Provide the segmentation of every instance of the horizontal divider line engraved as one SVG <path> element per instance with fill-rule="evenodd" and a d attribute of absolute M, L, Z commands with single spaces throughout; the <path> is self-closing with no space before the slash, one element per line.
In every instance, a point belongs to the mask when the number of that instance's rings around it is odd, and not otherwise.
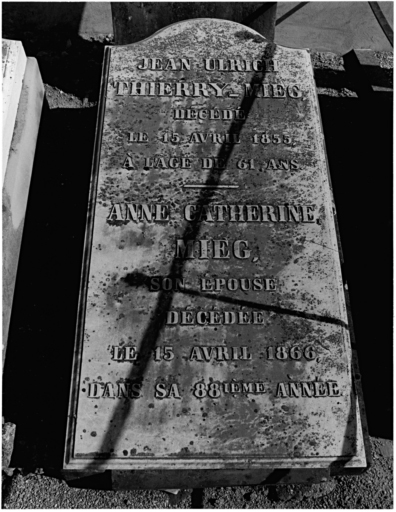
<path fill-rule="evenodd" d="M 240 189 L 239 185 L 225 185 L 217 184 L 219 185 L 199 184 L 185 184 L 184 183 L 183 188 L 198 188 L 217 189 L 215 188 L 222 189 Z"/>

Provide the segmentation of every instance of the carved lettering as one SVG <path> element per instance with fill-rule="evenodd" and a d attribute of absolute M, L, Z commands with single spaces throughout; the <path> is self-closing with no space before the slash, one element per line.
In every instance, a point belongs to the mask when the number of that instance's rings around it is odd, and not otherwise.
<path fill-rule="evenodd" d="M 181 97 L 185 96 L 198 97 L 207 97 L 211 96 L 218 97 L 223 97 L 225 88 L 231 85 L 227 83 L 221 84 L 216 83 L 192 82 L 161 82 L 163 81 L 147 82 L 142 81 L 140 82 L 132 81 L 130 82 L 119 82 L 115 82 L 117 91 L 117 95 L 144 96 L 172 96 Z"/>
<path fill-rule="evenodd" d="M 122 167 L 128 169 L 134 169 L 134 166 L 132 157 L 128 152 L 123 162 Z"/>
<path fill-rule="evenodd" d="M 195 325 L 205 326 L 230 325 L 234 324 L 241 325 L 264 325 L 264 315 L 262 311 L 237 311 L 217 310 L 212 311 L 200 310 L 168 310 L 166 320 L 166 325 Z"/>
<path fill-rule="evenodd" d="M 222 133 L 224 134 L 214 133 L 206 133 L 194 132 L 189 136 L 188 142 L 193 143 L 201 144 L 205 143 L 220 144 L 240 144 L 241 142 L 238 134 Z"/>
<path fill-rule="evenodd" d="M 115 361 L 125 361 L 129 362 L 132 361 L 136 361 L 137 359 L 138 353 L 137 355 L 136 347 L 132 346 L 113 346 L 112 349 L 112 355 L 111 359 Z"/>
<path fill-rule="evenodd" d="M 270 205 L 204 205 L 200 206 L 196 205 L 186 205 L 184 209 L 184 216 L 185 220 L 192 221 L 196 220 L 210 222 L 224 222 L 228 221 L 235 222 L 295 222 L 310 223 L 315 222 L 315 206 L 311 205 L 308 206 L 287 204 L 274 206 Z"/>
<path fill-rule="evenodd" d="M 252 359 L 251 355 L 247 346 L 237 347 L 230 347 L 218 346 L 212 347 L 200 346 L 196 346 L 191 349 L 189 360 L 194 361 L 209 362 L 212 360 L 218 361 L 245 360 L 250 360 Z M 208 312 L 211 313 L 218 313 L 216 312 Z"/>
<path fill-rule="evenodd" d="M 232 119 L 237 120 L 245 120 L 245 114 L 244 110 L 238 109 L 226 109 L 222 110 L 216 109 L 203 109 L 173 109 L 173 118 L 176 120 L 198 120 L 196 119 L 205 120 L 228 120 Z"/>
<path fill-rule="evenodd" d="M 196 398 L 202 398 L 206 397 L 213 398 L 218 398 L 223 394 L 230 394 L 234 395 L 241 394 L 261 394 L 266 393 L 265 383 L 261 382 L 252 382 L 236 381 L 235 380 L 228 382 L 211 382 L 207 384 L 203 382 L 198 382 L 193 385 L 193 393 Z"/>
<path fill-rule="evenodd" d="M 108 382 L 104 383 L 100 382 L 92 382 L 88 384 L 88 390 L 87 394 L 88 398 L 92 398 L 96 399 L 103 398 L 124 398 L 135 399 L 141 397 L 141 392 L 142 384 L 137 382 L 124 382 L 116 383 Z"/>
<path fill-rule="evenodd" d="M 278 64 L 276 60 L 271 59 L 253 60 L 231 59 L 224 59 L 210 58 L 204 60 L 205 70 L 209 71 L 213 71 L 217 70 L 221 71 L 242 72 L 251 71 L 262 72 L 260 71 L 274 72 L 278 72 Z"/>
<path fill-rule="evenodd" d="M 272 291 L 276 290 L 277 284 L 275 279 L 269 278 L 256 277 L 254 278 L 200 278 L 201 291 L 213 291 L 217 292 L 226 290 L 231 291 L 235 291 L 239 290 L 246 291 Z"/>
<path fill-rule="evenodd" d="M 173 157 L 169 158 L 159 157 L 146 157 L 144 160 L 144 169 L 147 170 L 151 168 L 158 169 L 177 169 L 175 168 L 190 169 L 191 167 L 191 159 L 186 157 Z"/>
<path fill-rule="evenodd" d="M 172 278 L 164 277 L 166 278 L 156 277 L 152 277 L 150 280 L 150 291 L 158 291 L 163 290 L 167 291 L 172 290 L 184 290 L 186 286 L 186 280 L 183 278 Z"/>
<path fill-rule="evenodd" d="M 298 84 L 291 84 L 286 87 L 282 84 L 255 84 L 245 83 L 245 96 L 249 97 L 262 98 L 277 98 L 284 99 L 288 96 L 295 99 L 302 97 L 302 92 Z"/>
<path fill-rule="evenodd" d="M 276 392 L 275 396 L 279 398 L 293 397 L 297 398 L 304 397 L 337 397 L 341 395 L 337 382 L 333 381 L 322 381 L 300 382 L 295 382 L 290 381 L 286 382 L 281 382 L 277 384 Z"/>
<path fill-rule="evenodd" d="M 225 165 L 225 163 L 224 159 L 218 158 L 202 158 L 201 161 L 203 170 L 204 169 L 213 169 L 211 168 L 218 169 L 224 169 Z"/>
<path fill-rule="evenodd" d="M 170 218 L 170 210 L 169 205 L 161 204 L 144 204 L 122 203 L 115 203 L 111 205 L 109 214 L 106 221 L 110 224 L 118 222 L 125 223 L 132 221 L 137 223 L 146 221 L 150 223 L 161 222 L 167 222 Z"/>
<path fill-rule="evenodd" d="M 149 58 L 143 57 L 141 62 L 137 65 L 137 69 L 142 70 L 148 70 L 159 71 L 164 70 L 168 71 L 187 70 L 191 69 L 190 59 L 186 58 L 176 59 L 172 58 L 168 59 L 154 58 Z"/>
<path fill-rule="evenodd" d="M 154 393 L 155 398 L 160 399 L 171 399 L 169 398 L 181 399 L 181 396 L 178 387 L 177 383 L 169 384 L 161 382 L 155 385 L 155 395 Z"/>
<path fill-rule="evenodd" d="M 190 240 L 176 239 L 175 258 L 193 259 L 197 258 L 202 259 L 228 259 L 232 256 L 238 259 L 246 259 L 250 257 L 251 251 L 248 242 L 243 240 L 237 240 L 232 243 L 227 240 Z"/>
<path fill-rule="evenodd" d="M 148 134 L 144 132 L 128 132 L 128 142 L 147 143 L 148 141 Z"/>

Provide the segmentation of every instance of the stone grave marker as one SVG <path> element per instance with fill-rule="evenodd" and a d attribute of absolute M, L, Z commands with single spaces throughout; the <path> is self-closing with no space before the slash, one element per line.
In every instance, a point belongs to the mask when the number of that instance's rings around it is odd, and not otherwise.
<path fill-rule="evenodd" d="M 199 480 L 199 474 L 228 474 L 221 484 L 262 482 L 275 471 L 305 471 L 311 475 L 364 470 L 367 464 L 361 400 L 353 379 L 354 362 L 335 222 L 335 215 L 317 98 L 309 52 L 275 45 L 247 27 L 224 20 L 198 19 L 175 24 L 136 44 L 106 48 L 89 207 L 64 468 L 85 471 L 112 470 L 145 486 L 143 474 L 174 475 L 165 485 L 191 487 L 220 480 Z"/>
<path fill-rule="evenodd" d="M 21 41 L 2 40 L 3 99 L 2 103 L 3 111 L 2 163 L 3 167 L 2 174 L 2 193 L 3 213 L 2 217 L 3 263 L 2 267 L 3 273 L 3 329 L 3 349 L 2 362 L 4 363 L 10 323 L 19 258 L 22 241 L 23 231 L 37 140 L 45 92 L 37 60 L 31 57 L 26 57 Z"/>

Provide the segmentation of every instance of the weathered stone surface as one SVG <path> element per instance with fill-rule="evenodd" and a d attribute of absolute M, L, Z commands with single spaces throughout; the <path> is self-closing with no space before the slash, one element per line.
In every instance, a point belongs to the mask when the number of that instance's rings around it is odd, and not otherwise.
<path fill-rule="evenodd" d="M 2 222 L 3 258 L 3 311 L 2 315 L 3 321 L 3 362 L 4 360 L 13 300 L 20 250 L 32 172 L 37 139 L 44 97 L 44 87 L 36 59 L 28 57 L 23 80 L 23 85 L 18 103 L 18 107 L 8 161 L 2 190 L 3 210 Z"/>
<path fill-rule="evenodd" d="M 2 425 L 2 466 L 3 470 L 9 467 L 13 450 L 16 426 L 15 424 L 7 422 Z"/>
<path fill-rule="evenodd" d="M 103 78 L 103 98 L 99 119 L 72 387 L 65 468 L 140 469 L 262 469 L 313 468 L 365 468 L 366 462 L 358 400 L 352 382 L 350 338 L 325 150 L 309 53 L 274 45 L 252 30 L 238 24 L 217 20 L 194 20 L 170 26 L 142 43 L 107 49 Z"/>
<path fill-rule="evenodd" d="M 3 39 L 2 42 L 2 72 L 3 76 L 2 87 L 3 99 L 2 97 L 3 119 L 2 152 L 2 182 L 4 181 L 4 177 L 6 170 L 15 123 L 20 97 L 27 59 L 21 42 Z"/>
<path fill-rule="evenodd" d="M 327 481 L 319 483 L 313 483 L 310 485 L 280 485 L 271 490 L 271 493 L 274 497 L 274 501 L 287 501 L 291 500 L 300 501 L 309 498 L 319 498 L 327 495 L 333 492 L 336 487 L 336 481 L 332 478 Z"/>
<path fill-rule="evenodd" d="M 378 451 L 381 456 L 384 457 L 388 458 L 393 457 L 393 451 L 394 453 L 393 446 L 393 442 L 392 440 L 384 439 L 376 439 L 375 442 L 376 442 Z"/>

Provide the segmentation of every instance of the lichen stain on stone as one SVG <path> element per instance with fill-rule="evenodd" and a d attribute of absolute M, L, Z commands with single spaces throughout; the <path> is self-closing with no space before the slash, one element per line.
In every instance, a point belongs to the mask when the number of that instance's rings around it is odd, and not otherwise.
<path fill-rule="evenodd" d="M 252 41 L 257 43 L 261 43 L 265 42 L 265 38 L 263 36 L 252 34 L 251 32 L 245 31 L 234 32 L 234 37 L 238 39 L 243 41 L 252 40 Z"/>
<path fill-rule="evenodd" d="M 313 106 L 314 85 L 307 82 L 306 53 L 270 45 L 248 29 L 227 29 L 218 20 L 194 22 L 198 30 L 178 32 L 173 26 L 165 31 L 173 37 L 158 34 L 141 46 L 112 48 L 110 80 L 181 81 L 227 83 L 240 92 L 255 73 L 207 72 L 204 68 L 204 58 L 278 58 L 280 72 L 264 74 L 265 83 L 298 82 L 304 92 L 304 99 L 255 99 L 240 134 L 243 143 L 227 148 L 217 144 L 194 144 L 187 141 L 192 132 L 227 133 L 233 122 L 177 122 L 168 115 L 172 108 L 239 108 L 244 99 L 241 93 L 238 98 L 174 98 L 115 96 L 115 88 L 108 86 L 97 198 L 91 279 L 87 312 L 90 339 L 84 347 L 90 362 L 83 361 L 84 374 L 101 374 L 105 382 L 126 382 L 133 365 L 121 362 L 107 368 L 111 346 L 141 345 L 146 332 L 155 326 L 161 293 L 149 291 L 152 276 L 168 276 L 175 256 L 175 239 L 193 231 L 197 239 L 248 239 L 252 253 L 250 259 L 217 261 L 195 260 L 183 262 L 182 273 L 188 284 L 186 292 L 174 291 L 171 308 L 178 313 L 187 309 L 250 311 L 237 301 L 250 300 L 257 303 L 265 321 L 262 326 L 158 326 L 154 347 L 173 346 L 175 358 L 170 362 L 150 360 L 144 372 L 143 396 L 130 404 L 115 400 L 89 401 L 85 396 L 80 399 L 88 422 L 92 421 L 93 403 L 101 405 L 95 418 L 98 439 L 89 439 L 94 449 L 108 427 L 120 435 L 120 445 L 125 457 L 221 457 L 225 455 L 240 458 L 259 453 L 263 457 L 309 457 L 351 451 L 343 447 L 339 425 L 346 426 L 347 436 L 352 437 L 353 420 L 349 424 L 346 412 L 351 402 L 348 395 L 350 371 L 346 354 L 348 339 L 343 327 L 326 323 L 326 318 L 343 318 L 334 280 L 335 254 L 330 238 L 327 186 Z M 183 183 L 205 182 L 210 173 L 200 169 L 200 158 L 217 156 L 221 150 L 227 153 L 226 171 L 213 171 L 212 178 L 240 184 L 239 190 L 214 190 L 207 204 L 315 204 L 318 223 L 269 223 L 262 224 L 202 221 L 196 233 L 183 218 L 184 206 L 202 201 L 201 191 L 183 189 Z M 200 277 L 208 278 L 270 276 L 278 280 L 277 292 L 228 292 L 200 295 Z M 112 203 L 170 204 L 172 218 L 165 225 L 108 220 Z M 305 382 L 319 379 L 337 381 L 343 395 L 331 399 L 330 410 L 320 398 L 276 398 L 276 385 L 280 382 Z M 218 383 L 231 380 L 264 382 L 267 390 L 262 396 L 245 394 L 199 399 L 193 395 L 195 382 Z M 196 362 L 189 360 L 192 346 L 243 346 L 249 347 L 253 360 Z M 193 70 L 166 74 L 156 71 L 137 72 L 136 63 L 143 56 L 180 58 L 180 47 L 193 64 Z M 267 360 L 265 348 L 270 347 L 314 347 L 317 353 L 315 360 Z M 183 156 L 194 159 L 192 169 L 156 169 L 145 165 L 144 158 Z M 296 145 L 252 144 L 252 134 L 265 132 L 292 134 Z M 183 399 L 154 399 L 154 390 L 157 383 L 177 383 Z M 270 159 L 297 159 L 298 170 L 261 170 L 262 164 Z M 148 132 L 150 141 L 145 145 L 128 143 L 127 132 Z M 162 143 L 157 138 L 174 131 L 185 137 L 180 144 Z M 240 158 L 253 158 L 257 165 L 251 171 L 236 169 Z M 127 152 L 132 155 L 134 169 L 121 167 Z M 118 417 L 113 418 L 115 402 L 119 403 Z M 292 314 L 317 314 L 317 319 Z M 132 450 L 129 439 L 137 439 Z M 236 303 L 222 300 L 226 296 Z"/>

